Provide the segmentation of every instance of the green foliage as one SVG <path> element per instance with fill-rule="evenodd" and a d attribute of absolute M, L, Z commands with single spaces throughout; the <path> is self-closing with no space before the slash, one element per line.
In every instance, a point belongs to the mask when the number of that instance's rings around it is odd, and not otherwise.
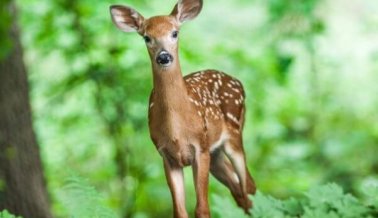
<path fill-rule="evenodd" d="M 236 207 L 235 203 L 229 198 L 225 198 L 225 197 L 213 194 L 211 199 L 212 205 L 211 210 L 212 208 L 212 216 L 216 218 L 229 217 L 236 217 L 241 218 L 246 217 L 246 216 L 242 210 Z"/>
<path fill-rule="evenodd" d="M 378 212 L 378 204 L 374 205 L 366 205 L 351 195 L 343 193 L 341 187 L 335 184 L 329 184 L 310 189 L 309 191 L 304 194 L 305 198 L 290 198 L 286 200 L 281 200 L 268 195 L 265 195 L 259 191 L 252 198 L 255 207 L 250 211 L 254 218 L 272 218 L 270 217 L 281 218 L 299 217 L 308 218 L 344 218 L 367 217 L 372 218 L 376 216 Z M 215 204 L 213 211 L 216 216 L 220 218 L 225 217 L 232 217 L 233 214 L 236 217 L 249 217 L 242 213 L 242 210 L 235 208 L 234 203 L 227 200 L 223 199 L 218 196 L 213 196 L 213 200 Z"/>
<path fill-rule="evenodd" d="M 2 210 L 4 211 L 0 211 L 0 218 L 23 218 L 20 216 L 15 216 L 11 214 L 6 210 Z"/>
<path fill-rule="evenodd" d="M 255 200 L 255 207 L 252 211 L 254 217 L 328 217 L 367 217 L 371 209 L 365 206 L 350 194 L 344 194 L 341 188 L 334 184 L 327 185 L 314 188 L 305 193 L 306 198 L 298 200 L 293 198 L 283 201 L 275 199 L 269 196 L 265 196 L 259 192 L 253 199 Z"/>
<path fill-rule="evenodd" d="M 364 197 L 365 197 L 365 201 L 370 205 L 374 205 L 376 209 L 377 207 L 378 209 L 378 184 L 373 181 L 371 183 L 367 182 L 363 187 L 362 185 L 361 191 Z"/>
<path fill-rule="evenodd" d="M 95 188 L 90 185 L 86 180 L 80 177 L 76 176 L 72 176 L 66 179 L 64 187 L 60 190 L 61 194 L 60 195 L 62 199 L 63 204 L 68 211 L 69 217 L 76 218 L 117 218 L 116 214 L 110 208 L 106 206 L 104 202 L 104 198 L 97 192 Z"/>
<path fill-rule="evenodd" d="M 356 198 L 349 194 L 344 194 L 342 189 L 334 184 L 331 184 L 326 186 L 322 187 L 315 188 L 309 191 L 306 195 L 308 202 L 308 206 L 304 207 L 305 213 L 308 217 L 313 217 L 315 216 L 310 214 L 334 214 L 338 217 L 366 217 L 369 208 L 363 206 Z M 314 211 L 311 213 L 308 211 Z"/>
<path fill-rule="evenodd" d="M 10 37 L 10 31 L 9 31 L 12 24 L 12 17 L 10 11 L 14 10 L 13 5 L 12 5 L 10 0 L 2 0 L 0 3 L 0 49 L 0 60 L 6 56 L 8 54 L 12 47 L 12 43 Z"/>
<path fill-rule="evenodd" d="M 314 201 L 307 198 L 306 209 L 296 197 L 316 184 L 335 182 L 366 205 L 376 205 L 378 195 L 374 188 L 378 183 L 378 161 L 376 153 L 378 133 L 377 111 L 378 105 L 377 84 L 378 59 L 376 49 L 378 1 L 353 1 L 355 8 L 341 1 L 325 0 L 277 0 L 261 1 L 239 0 L 204 1 L 202 13 L 192 22 L 185 23 L 180 31 L 180 62 L 185 73 L 211 68 L 219 69 L 240 79 L 245 87 L 247 108 L 244 135 L 244 143 L 249 167 L 259 189 L 280 199 L 293 198 L 285 201 L 262 195 L 262 201 L 273 202 L 275 210 L 268 212 L 289 215 L 306 213 L 307 208 L 312 211 Z M 148 97 L 152 86 L 151 67 L 143 39 L 137 34 L 120 32 L 112 24 L 109 13 L 109 4 L 122 3 L 133 7 L 146 17 L 170 12 L 177 0 L 157 0 L 153 1 L 127 0 L 122 2 L 83 0 L 18 0 L 18 5 L 25 60 L 28 67 L 35 127 L 40 144 L 55 217 L 65 217 L 80 214 L 71 202 L 93 191 L 89 187 L 95 186 L 101 197 L 93 203 L 114 211 L 121 217 L 171 217 L 171 199 L 164 175 L 161 158 L 150 141 L 147 124 Z M 211 178 L 210 191 L 221 196 L 212 198 L 216 216 L 240 214 L 235 205 L 225 188 L 218 182 Z M 65 193 L 63 186 L 67 188 L 67 171 L 76 172 L 91 182 L 81 183 L 85 188 Z M 188 209 L 192 212 L 195 206 L 193 181 L 190 170 L 186 169 L 185 183 Z M 340 204 L 354 205 L 353 200 L 333 190 L 335 196 L 343 199 Z M 11 19 L 2 12 L 0 22 L 9 26 Z"/>

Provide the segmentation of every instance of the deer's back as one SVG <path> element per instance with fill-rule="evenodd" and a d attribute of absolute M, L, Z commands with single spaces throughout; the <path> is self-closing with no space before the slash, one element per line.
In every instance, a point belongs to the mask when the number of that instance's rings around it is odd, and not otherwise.
<path fill-rule="evenodd" d="M 242 128 L 244 117 L 244 105 L 245 95 L 243 87 L 240 81 L 222 72 L 214 70 L 206 70 L 193 73 L 186 76 L 184 78 L 190 98 L 189 100 L 196 106 L 199 114 L 208 120 L 217 121 L 225 121 L 230 128 L 234 128 L 238 130 Z"/>

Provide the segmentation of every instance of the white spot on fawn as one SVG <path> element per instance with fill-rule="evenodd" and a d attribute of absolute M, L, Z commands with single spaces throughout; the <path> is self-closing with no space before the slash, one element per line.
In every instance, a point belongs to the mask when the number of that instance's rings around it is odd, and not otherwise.
<path fill-rule="evenodd" d="M 238 93 L 240 93 L 239 89 L 233 88 L 233 92 L 234 91 Z"/>
<path fill-rule="evenodd" d="M 239 122 L 236 117 L 231 114 L 232 113 L 227 113 L 226 116 L 231 119 L 234 123 L 239 125 Z"/>

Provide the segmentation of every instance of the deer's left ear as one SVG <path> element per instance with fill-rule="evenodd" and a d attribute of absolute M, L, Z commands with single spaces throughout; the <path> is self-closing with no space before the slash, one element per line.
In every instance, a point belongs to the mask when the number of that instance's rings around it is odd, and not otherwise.
<path fill-rule="evenodd" d="M 144 21 L 144 17 L 141 15 L 135 10 L 131 8 L 126 6 L 117 5 L 113 5 L 110 7 L 110 11 L 113 23 L 121 30 L 125 32 L 136 32 L 134 31 L 140 32 L 141 28 L 142 25 Z"/>
<path fill-rule="evenodd" d="M 181 24 L 187 21 L 194 19 L 200 12 L 202 8 L 203 2 L 202 0 L 179 0 L 177 4 L 175 6 L 172 12 L 171 11 L 171 16 L 174 16 L 179 23 Z"/>

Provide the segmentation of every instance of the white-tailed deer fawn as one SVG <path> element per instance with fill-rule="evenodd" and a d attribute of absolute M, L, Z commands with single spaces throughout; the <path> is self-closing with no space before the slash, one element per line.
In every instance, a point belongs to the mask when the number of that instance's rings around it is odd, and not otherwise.
<path fill-rule="evenodd" d="M 206 70 L 193 73 L 184 77 L 182 75 L 178 53 L 178 36 L 181 25 L 185 22 L 193 19 L 199 14 L 202 8 L 202 0 L 179 0 L 170 15 L 164 16 L 157 16 L 146 19 L 134 9 L 126 6 L 114 5 L 110 7 L 111 16 L 114 23 L 120 30 L 127 32 L 136 31 L 144 38 L 152 64 L 153 82 L 153 89 L 150 97 L 149 114 L 149 127 L 152 140 L 163 159 L 166 178 L 172 195 L 174 210 L 174 217 L 188 217 L 185 205 L 185 200 L 183 170 L 184 166 L 192 165 L 197 201 L 195 213 L 197 217 L 210 217 L 208 201 L 208 185 L 209 171 L 222 183 L 228 187 L 237 203 L 247 214 L 253 203 L 248 199 L 248 194 L 255 194 L 255 184 L 248 171 L 242 141 L 242 133 L 245 110 L 244 100 L 245 96 L 242 84 L 236 79 L 222 72 L 214 70 Z"/>

